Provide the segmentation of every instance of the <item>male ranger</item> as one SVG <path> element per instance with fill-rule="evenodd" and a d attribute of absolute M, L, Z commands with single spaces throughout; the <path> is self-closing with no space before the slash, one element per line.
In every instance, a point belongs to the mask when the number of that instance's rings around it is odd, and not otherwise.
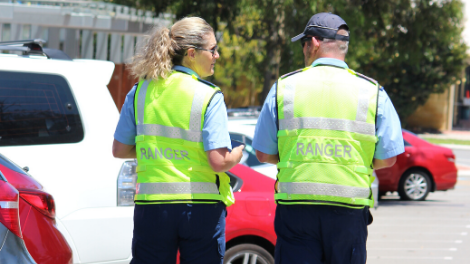
<path fill-rule="evenodd" d="M 392 166 L 396 160 L 396 156 L 404 151 L 400 122 L 396 112 L 387 94 L 377 82 L 350 69 L 344 61 L 349 41 L 349 29 L 342 17 L 329 13 L 320 13 L 311 17 L 303 33 L 293 38 L 292 42 L 301 40 L 306 68 L 287 74 L 279 79 L 267 96 L 256 127 L 253 145 L 260 161 L 277 164 L 278 170 L 275 198 L 278 204 L 275 219 L 275 229 L 277 236 L 275 259 L 276 264 L 299 263 L 366 263 L 367 226 L 372 220 L 368 209 L 374 204 L 370 188 L 373 170 Z"/>

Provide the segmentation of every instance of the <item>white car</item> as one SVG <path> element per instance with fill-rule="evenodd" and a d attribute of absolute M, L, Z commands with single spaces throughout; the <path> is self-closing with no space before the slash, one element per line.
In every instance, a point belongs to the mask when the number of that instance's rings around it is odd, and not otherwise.
<path fill-rule="evenodd" d="M 259 109 L 250 109 L 237 112 L 237 109 L 228 109 L 229 118 L 228 127 L 231 139 L 242 142 L 246 144 L 244 155 L 248 156 L 243 158 L 244 164 L 250 167 L 256 171 L 274 179 L 276 179 L 277 173 L 277 168 L 275 165 L 266 163 L 260 163 L 256 157 L 256 151 L 252 146 L 252 142 L 259 113 Z M 379 204 L 378 201 L 378 187 L 379 181 L 374 172 L 375 181 L 371 184 L 374 201 L 374 207 L 377 208 Z"/>
<path fill-rule="evenodd" d="M 57 50 L 47 50 L 34 43 L 27 43 L 16 45 L 9 43 L 0 43 L 0 52 L 6 50 L 18 50 L 24 54 L 0 54 L 0 152 L 11 158 L 34 175 L 37 180 L 46 186 L 46 191 L 53 195 L 57 210 L 56 223 L 72 249 L 74 263 L 108 263 L 119 264 L 129 263 L 131 256 L 131 245 L 133 225 L 133 200 L 135 180 L 135 162 L 115 159 L 111 154 L 114 131 L 119 118 L 119 113 L 107 87 L 114 70 L 114 63 L 106 61 L 71 59 Z"/>

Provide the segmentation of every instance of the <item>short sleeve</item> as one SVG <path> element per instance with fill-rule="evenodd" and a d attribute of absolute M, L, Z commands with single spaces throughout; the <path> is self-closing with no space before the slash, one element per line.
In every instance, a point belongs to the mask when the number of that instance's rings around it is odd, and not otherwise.
<path fill-rule="evenodd" d="M 231 142 L 228 130 L 228 124 L 227 111 L 222 92 L 217 92 L 212 99 L 208 106 L 204 118 L 203 131 L 203 138 L 204 150 L 207 151 L 215 149 L 224 148 L 231 150 Z"/>
<path fill-rule="evenodd" d="M 404 152 L 404 143 L 400 120 L 396 111 L 389 97 L 383 88 L 379 89 L 379 94 L 376 129 L 376 134 L 378 138 L 378 142 L 376 144 L 376 150 L 373 158 L 384 160 L 396 156 Z"/>
<path fill-rule="evenodd" d="M 277 120 L 276 83 L 275 83 L 268 94 L 264 103 L 259 117 L 256 125 L 255 132 L 252 145 L 254 149 L 267 154 L 273 155 L 278 154 L 277 124 Z"/>
<path fill-rule="evenodd" d="M 125 99 L 125 101 L 121 110 L 120 117 L 114 134 L 114 138 L 121 143 L 129 145 L 135 145 L 136 129 L 134 105 L 134 98 L 137 87 L 137 85 L 133 85 L 135 86 L 130 90 Z"/>

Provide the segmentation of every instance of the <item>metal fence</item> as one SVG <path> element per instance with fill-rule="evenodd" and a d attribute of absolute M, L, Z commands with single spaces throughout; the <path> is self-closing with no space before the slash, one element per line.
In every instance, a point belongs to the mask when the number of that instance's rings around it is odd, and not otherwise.
<path fill-rule="evenodd" d="M 155 18 L 151 12 L 114 4 L 92 1 L 28 0 L 30 1 L 0 0 L 0 41 L 40 38 L 46 40 L 45 46 L 50 48 L 61 49 L 72 58 L 79 58 L 109 60 L 118 64 L 126 62 L 134 53 L 135 44 L 144 33 L 155 26 L 169 25 L 171 16 L 167 15 Z"/>

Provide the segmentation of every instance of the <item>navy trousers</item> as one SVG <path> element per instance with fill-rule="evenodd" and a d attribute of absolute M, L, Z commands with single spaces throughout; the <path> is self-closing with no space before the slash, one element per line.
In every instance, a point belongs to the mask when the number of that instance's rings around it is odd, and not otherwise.
<path fill-rule="evenodd" d="M 372 220 L 369 216 L 369 208 L 359 209 L 351 209 L 343 207 L 323 205 L 283 205 L 279 204 L 276 209 L 275 222 L 275 231 L 277 235 L 277 241 L 275 251 L 275 264 L 362 264 L 366 263 L 367 256 L 366 249 L 366 242 L 368 233 L 367 226 Z"/>
<path fill-rule="evenodd" d="M 133 258 L 130 264 L 175 264 L 178 249 L 180 253 L 180 264 L 222 264 L 225 251 L 225 226 L 226 208 L 223 203 L 217 203 L 215 204 L 159 204 L 135 205 L 134 214 L 134 227 L 132 245 L 132 252 Z"/>

